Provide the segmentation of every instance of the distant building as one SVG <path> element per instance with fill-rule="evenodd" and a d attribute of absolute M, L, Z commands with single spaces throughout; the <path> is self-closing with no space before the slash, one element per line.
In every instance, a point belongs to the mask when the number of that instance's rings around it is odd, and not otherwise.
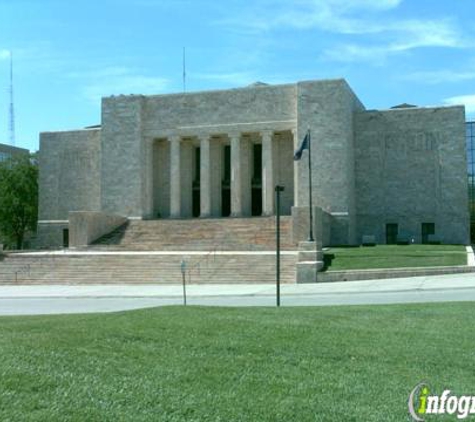
<path fill-rule="evenodd" d="M 100 126 L 75 131 L 42 133 L 40 137 L 39 213 L 38 236 L 43 246 L 62 246 L 64 231 L 68 229 L 70 211 L 92 211 L 118 215 L 133 219 L 178 218 L 213 218 L 271 215 L 275 214 L 274 187 L 282 184 L 285 188 L 281 200 L 283 214 L 291 215 L 294 242 L 306 239 L 308 216 L 308 151 L 304 151 L 302 161 L 293 161 L 293 153 L 310 128 L 312 143 L 312 197 L 316 215 L 314 232 L 324 245 L 344 245 L 361 244 L 363 236 L 374 238 L 377 243 L 396 243 L 400 238 L 419 243 L 431 241 L 465 244 L 469 242 L 469 223 L 466 163 L 465 111 L 463 106 L 421 108 L 406 104 L 387 110 L 366 110 L 344 79 L 300 82 L 283 85 L 256 84 L 245 88 L 181 94 L 147 96 L 139 95 L 107 97 L 102 100 L 102 121 Z"/>
<path fill-rule="evenodd" d="M 22 148 L 16 147 L 9 145 L 0 143 L 0 162 L 6 161 L 6 160 L 10 158 L 14 155 L 27 155 L 29 154 L 29 150 Z"/>

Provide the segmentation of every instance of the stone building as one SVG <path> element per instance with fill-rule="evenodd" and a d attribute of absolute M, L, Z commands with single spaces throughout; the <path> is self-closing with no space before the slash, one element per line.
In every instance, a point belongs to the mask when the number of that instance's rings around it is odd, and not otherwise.
<path fill-rule="evenodd" d="M 30 154 L 28 149 L 21 148 L 6 144 L 0 144 L 0 162 L 6 161 L 7 160 L 13 156 L 20 155 L 26 155 Z"/>
<path fill-rule="evenodd" d="M 277 85 L 256 84 L 245 88 L 181 94 L 147 96 L 139 95 L 106 97 L 102 101 L 102 121 L 100 126 L 75 131 L 42 133 L 40 137 L 40 195 L 38 233 L 42 246 L 59 246 L 68 227 L 70 211 L 90 211 L 99 215 L 142 219 L 197 218 L 224 218 L 262 216 L 275 214 L 274 186 L 283 185 L 282 214 L 292 215 L 294 242 L 306 238 L 308 215 L 308 185 L 307 150 L 300 161 L 293 161 L 293 153 L 309 128 L 312 136 L 312 195 L 315 214 L 315 233 L 322 244 L 359 244 L 364 236 L 373 237 L 377 243 L 394 243 L 401 236 L 417 243 L 426 242 L 433 236 L 445 243 L 468 243 L 469 225 L 465 141 L 465 115 L 463 106 L 420 108 L 407 106 L 388 110 L 366 110 L 344 79 Z"/>

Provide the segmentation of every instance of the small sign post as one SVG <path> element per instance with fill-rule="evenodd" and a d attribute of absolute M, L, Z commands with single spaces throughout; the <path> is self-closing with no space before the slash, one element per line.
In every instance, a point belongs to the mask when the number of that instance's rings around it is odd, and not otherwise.
<path fill-rule="evenodd" d="M 180 265 L 181 269 L 182 276 L 183 294 L 183 303 L 185 307 L 187 305 L 186 288 L 186 266 L 187 268 L 186 262 L 183 258 Z"/>

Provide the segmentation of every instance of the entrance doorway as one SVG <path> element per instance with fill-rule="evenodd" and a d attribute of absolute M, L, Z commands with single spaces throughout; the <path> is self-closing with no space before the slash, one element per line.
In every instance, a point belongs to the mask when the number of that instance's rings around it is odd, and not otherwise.
<path fill-rule="evenodd" d="M 421 229 L 421 233 L 422 243 L 424 244 L 428 244 L 429 242 L 429 236 L 435 234 L 435 224 L 433 223 L 422 223 Z"/>
<path fill-rule="evenodd" d="M 252 194 L 251 201 L 252 205 L 251 212 L 252 216 L 262 216 L 262 144 L 253 144 L 253 166 L 252 189 Z"/>
<path fill-rule="evenodd" d="M 390 223 L 386 224 L 386 244 L 395 244 L 397 243 L 398 229 L 398 224 L 393 223 Z"/>
<path fill-rule="evenodd" d="M 65 228 L 64 230 L 63 228 L 63 246 L 64 248 L 68 248 L 69 246 L 69 229 Z"/>
<path fill-rule="evenodd" d="M 194 154 L 193 158 L 194 162 L 194 174 L 192 190 L 192 217 L 199 217 L 201 212 L 200 193 L 200 147 L 194 147 Z"/>
<path fill-rule="evenodd" d="M 221 188 L 221 202 L 222 200 L 221 209 L 221 214 L 223 217 L 227 217 L 231 215 L 231 191 L 230 187 L 231 183 L 231 149 L 230 145 L 225 145 L 223 151 L 223 155 L 224 171 L 222 183 Z"/>

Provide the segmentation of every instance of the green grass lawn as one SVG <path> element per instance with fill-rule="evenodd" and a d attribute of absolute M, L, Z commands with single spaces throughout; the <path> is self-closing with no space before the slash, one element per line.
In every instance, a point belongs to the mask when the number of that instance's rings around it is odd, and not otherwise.
<path fill-rule="evenodd" d="M 248 421 L 346 421 L 408 421 L 407 402 L 410 391 L 423 379 L 436 390 L 448 387 L 455 393 L 475 394 L 475 357 L 473 342 L 474 303 L 454 304 L 406 305 L 362 307 L 272 308 L 235 308 L 169 307 L 112 314 L 34 317 L 0 317 L 0 417 L 1 421 Z"/>
<path fill-rule="evenodd" d="M 467 265 L 467 258 L 465 246 L 461 245 L 378 245 L 374 247 L 352 247 L 330 248 L 325 251 L 325 259 L 329 264 L 327 270 L 331 271 L 357 269 L 397 268 L 406 267 L 444 266 L 463 265 Z"/>

